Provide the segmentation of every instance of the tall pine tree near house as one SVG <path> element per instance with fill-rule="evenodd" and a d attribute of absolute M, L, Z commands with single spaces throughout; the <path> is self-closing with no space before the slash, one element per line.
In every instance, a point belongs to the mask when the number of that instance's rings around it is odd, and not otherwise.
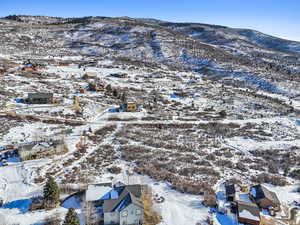
<path fill-rule="evenodd" d="M 56 207 L 59 206 L 60 200 L 60 191 L 58 186 L 53 177 L 49 176 L 47 179 L 47 181 L 43 191 L 44 193 L 44 204 L 46 209 L 51 209 Z"/>
<path fill-rule="evenodd" d="M 121 99 L 122 103 L 126 103 L 126 94 L 124 92 L 121 96 Z"/>
<path fill-rule="evenodd" d="M 80 225 L 80 223 L 76 213 L 74 209 L 75 208 L 70 208 L 67 213 L 65 217 L 65 219 L 63 223 L 63 225 Z"/>

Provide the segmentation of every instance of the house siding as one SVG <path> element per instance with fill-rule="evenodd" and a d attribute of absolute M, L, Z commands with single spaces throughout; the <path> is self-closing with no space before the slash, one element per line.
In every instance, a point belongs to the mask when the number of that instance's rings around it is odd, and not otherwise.
<path fill-rule="evenodd" d="M 238 221 L 238 222 L 244 224 L 259 225 L 260 223 L 260 221 L 257 221 L 245 218 L 240 218 L 239 216 Z"/>
<path fill-rule="evenodd" d="M 131 204 L 121 211 L 120 216 L 120 225 L 137 225 L 142 224 L 143 220 L 143 209 L 137 205 Z M 127 212 L 127 216 L 125 217 L 122 216 L 122 213 L 126 210 Z M 139 215 L 137 215 L 136 211 L 139 210 L 141 211 L 141 214 Z"/>
<path fill-rule="evenodd" d="M 23 161 L 32 157 L 35 158 L 41 158 L 46 157 L 50 155 L 57 154 L 64 152 L 65 148 L 65 147 L 64 143 L 57 143 L 59 144 L 54 144 L 51 146 L 46 146 L 30 145 L 22 147 L 21 146 L 18 150 L 18 153 L 20 157 Z"/>
<path fill-rule="evenodd" d="M 262 208 L 268 208 L 270 206 L 275 207 L 279 206 L 272 201 L 266 198 L 264 198 L 258 201 L 258 205 Z"/>
<path fill-rule="evenodd" d="M 27 98 L 28 103 L 33 104 L 48 104 L 52 103 L 53 99 L 53 94 L 51 93 L 29 93 L 28 96 L 28 100 Z"/>
<path fill-rule="evenodd" d="M 104 225 L 116 225 L 120 224 L 120 213 L 118 212 L 109 212 L 111 213 L 106 212 L 105 214 L 104 212 Z"/>

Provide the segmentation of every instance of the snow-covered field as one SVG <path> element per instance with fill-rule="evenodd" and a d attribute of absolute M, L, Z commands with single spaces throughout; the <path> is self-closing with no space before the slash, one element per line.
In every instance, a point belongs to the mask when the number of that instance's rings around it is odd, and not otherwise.
<path fill-rule="evenodd" d="M 146 24 L 139 20 L 121 18 L 93 18 L 87 22 L 65 23 L 65 19 L 37 17 L 22 17 L 24 24 L 2 19 L 3 23 L 0 28 L 0 68 L 5 67 L 5 73 L 0 75 L 0 158 L 0 198 L 4 203 L 0 210 L 0 225 L 43 225 L 45 218 L 52 215 L 63 218 L 69 207 L 75 207 L 84 225 L 83 207 L 72 199 L 59 208 L 49 211 L 41 210 L 29 211 L 29 205 L 34 197 L 42 195 L 46 174 L 52 175 L 59 184 L 84 184 L 121 181 L 132 184 L 148 184 L 154 193 L 165 198 L 164 203 L 154 203 L 155 208 L 162 217 L 161 225 L 186 225 L 205 224 L 210 209 L 202 205 L 203 193 L 211 190 L 222 181 L 233 180 L 246 184 L 267 183 L 268 187 L 277 193 L 281 201 L 288 205 L 295 201 L 300 202 L 300 194 L 296 191 L 300 178 L 300 99 L 299 76 L 298 43 L 281 40 L 253 31 L 197 24 L 161 24 L 157 20 L 154 26 L 151 21 Z M 43 159 L 22 160 L 14 149 L 32 144 L 49 143 L 54 140 L 62 140 L 68 151 L 58 154 L 52 154 Z M 25 105 L 24 101 L 31 92 L 49 92 L 54 94 L 55 104 Z M 124 101 L 137 103 L 138 112 L 117 112 Z M 21 71 L 28 59 L 38 66 L 36 71 Z M 90 90 L 90 84 L 103 84 L 106 90 L 97 92 Z M 25 23 L 36 24 L 40 20 L 45 22 L 29 29 Z M 84 74 L 97 74 L 91 78 L 85 78 Z M 226 218 L 217 214 L 222 221 L 226 224 Z M 114 74 L 128 74 L 119 78 Z M 22 37 L 29 40 L 25 45 Z"/>

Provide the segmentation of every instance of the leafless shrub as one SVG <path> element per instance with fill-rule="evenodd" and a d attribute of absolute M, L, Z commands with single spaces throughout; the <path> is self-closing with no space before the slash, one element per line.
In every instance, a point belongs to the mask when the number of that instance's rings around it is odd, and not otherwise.
<path fill-rule="evenodd" d="M 279 186 L 283 186 L 288 184 L 288 183 L 285 178 L 273 175 L 265 174 L 267 173 L 263 173 L 256 176 L 252 176 L 251 179 L 253 182 L 258 183 L 268 183 Z"/>
<path fill-rule="evenodd" d="M 235 165 L 235 168 L 242 171 L 247 171 L 248 170 L 246 166 L 244 166 L 246 165 L 241 162 L 237 162 Z"/>
<path fill-rule="evenodd" d="M 62 217 L 58 214 L 53 214 L 55 215 L 50 216 L 46 218 L 45 217 L 44 224 L 45 225 L 60 225 L 61 223 L 62 222 L 60 217 Z"/>
<path fill-rule="evenodd" d="M 107 168 L 108 172 L 115 174 L 117 174 L 121 173 L 122 169 L 121 168 L 116 166 L 111 166 L 113 167 L 109 167 L 108 170 Z"/>
<path fill-rule="evenodd" d="M 214 161 L 216 160 L 216 158 L 214 154 L 210 154 L 205 157 L 207 159 L 205 160 Z"/>
<path fill-rule="evenodd" d="M 290 172 L 289 176 L 290 176 L 295 179 L 300 180 L 300 169 L 295 169 L 291 172 Z"/>
<path fill-rule="evenodd" d="M 217 163 L 215 164 L 221 167 L 224 167 L 233 168 L 233 163 L 229 160 L 218 160 L 214 163 Z"/>

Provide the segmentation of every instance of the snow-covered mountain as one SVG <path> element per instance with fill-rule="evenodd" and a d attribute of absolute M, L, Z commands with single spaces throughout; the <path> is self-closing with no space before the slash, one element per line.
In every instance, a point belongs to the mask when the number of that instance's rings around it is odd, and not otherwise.
<path fill-rule="evenodd" d="M 167 225 L 206 224 L 209 209 L 201 205 L 204 193 L 212 193 L 218 184 L 228 181 L 248 186 L 258 183 L 268 183 L 286 205 L 292 204 L 294 200 L 300 201 L 300 195 L 295 190 L 300 178 L 300 43 L 273 37 L 250 29 L 236 29 L 223 26 L 193 23 L 173 23 L 154 19 L 114 18 L 103 17 L 61 18 L 38 16 L 9 16 L 0 20 L 0 156 L 7 161 L 0 163 L 0 198 L 6 203 L 0 209 L 0 223 L 9 224 L 43 224 L 48 216 L 63 218 L 67 211 L 64 205 L 52 211 L 40 210 L 29 212 L 29 204 L 33 197 L 41 195 L 46 175 L 52 175 L 60 185 L 67 184 L 74 185 L 118 181 L 133 183 L 148 184 L 159 197 L 163 196 L 166 202 L 155 204 L 162 217 L 162 223 Z M 33 159 L 21 161 L 15 151 L 10 154 L 1 154 L 1 150 L 17 146 L 18 148 L 38 143 L 35 147 L 41 151 L 52 143 L 54 137 L 64 139 L 64 151 L 52 155 L 49 150 L 45 154 L 35 153 Z M 33 92 L 54 93 L 54 104 L 25 105 L 28 94 Z M 137 103 L 138 112 L 119 112 L 119 106 L 126 101 Z M 84 205 L 76 204 L 78 214 L 83 217 Z M 99 92 L 93 90 L 93 84 L 99 85 Z"/>
<path fill-rule="evenodd" d="M 300 73 L 299 69 L 300 43 L 276 38 L 253 30 L 243 29 L 235 29 L 221 26 L 191 23 L 173 23 L 150 19 L 112 18 L 99 17 L 71 18 L 67 19 L 46 17 L 18 16 L 12 16 L 0 20 L 2 24 L 0 32 L 1 52 L 18 55 L 30 52 L 35 54 L 44 55 L 84 54 L 88 57 L 93 56 L 103 56 L 112 58 L 127 58 L 145 63 L 150 62 L 162 66 L 181 68 L 183 70 L 204 71 L 208 74 L 223 77 L 224 74 L 235 77 L 234 72 L 244 73 L 249 75 L 254 74 L 259 79 L 264 79 L 268 82 L 274 82 L 286 90 L 285 84 L 287 80 L 291 85 L 298 80 Z M 291 95 L 300 94 L 288 88 Z"/>

